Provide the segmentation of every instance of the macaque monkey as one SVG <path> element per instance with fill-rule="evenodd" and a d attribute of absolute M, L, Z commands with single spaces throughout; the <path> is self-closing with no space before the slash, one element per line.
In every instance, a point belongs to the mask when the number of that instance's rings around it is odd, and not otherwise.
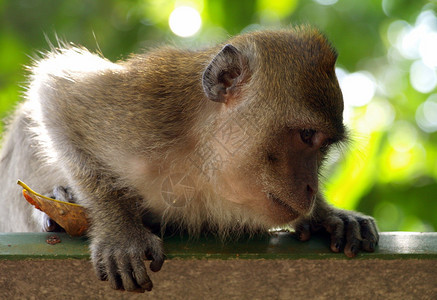
<path fill-rule="evenodd" d="M 336 52 L 323 35 L 313 28 L 304 26 L 293 29 L 254 32 L 237 36 L 218 46 L 196 51 L 164 47 L 114 63 L 82 48 L 67 46 L 54 49 L 32 67 L 24 102 L 18 106 L 3 139 L 0 168 L 1 231 L 39 231 L 43 228 L 48 229 L 47 220 L 23 199 L 16 181 L 21 179 L 42 193 L 68 194 L 88 210 L 91 223 L 89 232 L 91 257 L 98 277 L 109 282 L 114 289 L 146 291 L 152 288 L 144 260 L 151 259 L 150 270 L 158 271 L 164 263 L 162 240 L 150 230 L 154 223 L 164 228 L 176 228 L 194 236 L 207 230 L 223 237 L 262 232 L 277 226 L 292 226 L 301 240 L 307 240 L 314 231 L 324 229 L 331 234 L 331 249 L 353 258 L 359 250 L 373 251 L 378 241 L 377 229 L 373 218 L 354 212 L 336 209 L 326 203 L 319 189 L 319 170 L 330 148 L 347 138 L 343 120 L 343 99 L 335 73 Z"/>

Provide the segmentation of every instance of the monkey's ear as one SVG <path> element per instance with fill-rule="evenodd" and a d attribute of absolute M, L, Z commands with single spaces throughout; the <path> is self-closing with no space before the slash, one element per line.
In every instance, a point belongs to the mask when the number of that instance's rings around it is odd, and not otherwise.
<path fill-rule="evenodd" d="M 246 59 L 237 48 L 227 43 L 223 48 L 213 59 L 204 72 L 202 80 L 203 88 L 206 95 L 210 100 L 217 102 L 227 103 L 230 97 L 234 95 L 238 88 L 238 84 L 242 82 L 247 73 L 248 64 Z"/>

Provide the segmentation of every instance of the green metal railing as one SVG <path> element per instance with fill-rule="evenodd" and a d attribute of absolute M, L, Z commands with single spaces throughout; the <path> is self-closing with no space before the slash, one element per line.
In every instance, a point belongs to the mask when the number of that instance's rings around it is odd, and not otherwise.
<path fill-rule="evenodd" d="M 329 237 L 322 235 L 314 236 L 309 242 L 301 242 L 295 239 L 291 234 L 284 232 L 274 232 L 267 236 L 249 238 L 242 238 L 237 241 L 222 242 L 212 237 L 195 239 L 189 239 L 185 237 L 175 236 L 168 238 L 164 238 L 165 251 L 168 259 L 178 258 L 183 259 L 266 259 L 348 259 L 344 255 L 331 252 L 329 248 Z M 6 259 L 10 260 L 39 258 L 46 259 L 63 259 L 68 258 L 85 259 L 89 258 L 88 243 L 87 239 L 83 237 L 71 237 L 64 233 L 55 233 L 60 242 L 52 245 L 46 241 L 54 233 L 0 233 L 0 259 Z M 373 253 L 360 252 L 355 259 L 398 259 L 402 258 L 413 259 L 437 259 L 437 233 L 397 232 L 385 232 L 381 233 L 379 245 Z"/>

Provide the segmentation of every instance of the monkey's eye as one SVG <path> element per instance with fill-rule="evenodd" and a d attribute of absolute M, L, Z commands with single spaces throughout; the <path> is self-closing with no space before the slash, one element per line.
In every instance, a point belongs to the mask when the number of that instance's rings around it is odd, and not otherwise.
<path fill-rule="evenodd" d="M 315 136 L 316 131 L 311 129 L 303 129 L 305 130 L 301 130 L 300 133 L 301 138 L 304 143 L 310 146 L 312 146 L 313 140 L 314 134 Z"/>

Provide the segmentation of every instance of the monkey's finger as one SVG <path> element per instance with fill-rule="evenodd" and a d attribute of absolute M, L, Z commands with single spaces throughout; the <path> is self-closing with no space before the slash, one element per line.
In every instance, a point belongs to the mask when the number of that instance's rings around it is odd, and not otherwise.
<path fill-rule="evenodd" d="M 352 217 L 348 219 L 346 226 L 346 245 L 344 249 L 344 253 L 349 257 L 355 257 L 356 255 L 359 251 L 361 247 L 361 241 L 362 239 L 360 231 L 360 226 L 358 222 L 355 218 Z"/>
<path fill-rule="evenodd" d="M 121 280 L 122 286 L 126 291 L 133 291 L 137 289 L 138 289 L 138 287 L 135 282 L 133 276 L 132 271 L 132 267 L 123 263 L 123 264 L 119 266 L 119 273 L 118 273 Z"/>
<path fill-rule="evenodd" d="M 119 253 L 116 257 L 115 260 L 117 264 L 118 268 L 118 273 L 120 277 L 122 283 L 122 287 L 127 291 L 139 291 L 144 292 L 144 288 L 143 290 L 137 283 L 134 277 L 134 270 L 129 256 L 123 253 Z"/>
<path fill-rule="evenodd" d="M 152 257 L 152 262 L 150 263 L 150 267 L 151 271 L 156 272 L 157 272 L 161 269 L 164 262 L 165 257 L 161 252 L 160 254 L 154 255 Z"/>
<path fill-rule="evenodd" d="M 336 215 L 332 215 L 326 220 L 324 224 L 323 224 L 327 232 L 330 233 L 331 239 L 331 243 L 330 248 L 333 252 L 337 253 L 341 251 L 343 249 L 345 242 L 345 226 L 344 222 L 340 217 Z"/>
<path fill-rule="evenodd" d="M 301 241 L 306 241 L 310 239 L 311 235 L 310 225 L 309 223 L 304 221 L 300 223 L 295 226 L 295 236 Z"/>
<path fill-rule="evenodd" d="M 150 267 L 151 271 L 156 272 L 160 270 L 161 269 L 164 262 L 165 256 L 163 251 L 162 242 L 159 238 L 153 235 L 152 235 L 149 241 L 150 243 L 146 252 L 144 253 L 147 258 L 151 260 Z"/>
<path fill-rule="evenodd" d="M 145 268 L 144 262 L 140 256 L 134 255 L 136 256 L 131 257 L 131 264 L 133 269 L 132 272 L 134 279 L 135 280 L 137 285 L 143 289 L 148 291 L 152 290 L 153 284 L 150 278 L 147 273 L 146 266 Z"/>
<path fill-rule="evenodd" d="M 95 271 L 96 274 L 99 279 L 99 280 L 104 281 L 108 280 L 106 269 L 106 267 L 103 261 L 103 259 L 101 253 L 98 251 L 91 251 L 91 260 L 92 260 Z"/>
<path fill-rule="evenodd" d="M 361 235 L 363 239 L 362 244 L 364 250 L 368 252 L 374 252 L 375 248 L 375 247 L 378 243 L 379 239 L 378 231 L 375 223 L 373 219 L 371 218 L 364 218 L 360 220 L 359 220 L 361 231 Z"/>
<path fill-rule="evenodd" d="M 105 260 L 106 272 L 107 278 L 111 287 L 112 288 L 116 290 L 122 289 L 123 285 L 122 280 L 118 271 L 117 263 L 115 261 L 112 256 L 110 256 Z"/>

